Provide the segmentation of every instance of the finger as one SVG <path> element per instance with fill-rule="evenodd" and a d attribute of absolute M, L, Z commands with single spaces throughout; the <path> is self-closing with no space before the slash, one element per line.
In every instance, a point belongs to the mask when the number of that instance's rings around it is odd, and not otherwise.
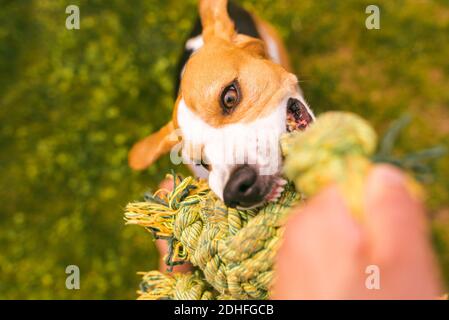
<path fill-rule="evenodd" d="M 173 189 L 173 179 L 171 178 L 165 178 L 165 179 L 161 181 L 159 185 L 159 189 L 165 189 L 169 191 L 172 191 Z"/>
<path fill-rule="evenodd" d="M 155 241 L 156 246 L 160 254 L 159 263 L 159 271 L 164 272 L 166 272 L 168 267 L 165 262 L 165 256 L 168 252 L 168 245 L 166 240 L 160 240 L 160 239 Z M 192 265 L 189 263 L 185 263 L 181 265 L 174 266 L 172 272 L 177 272 L 184 273 L 192 270 Z"/>
<path fill-rule="evenodd" d="M 159 269 L 162 273 L 167 271 L 167 266 L 165 263 L 164 257 L 168 252 L 168 245 L 166 240 L 160 240 L 160 239 L 155 241 L 156 248 L 157 248 L 160 254 L 159 263 Z M 171 191 L 173 190 L 173 179 L 171 178 L 166 178 L 159 184 L 159 188 L 161 189 L 165 189 Z M 173 272 L 179 272 L 183 273 L 186 272 L 191 271 L 192 267 L 193 266 L 189 263 L 185 263 L 185 264 L 173 267 Z"/>
<path fill-rule="evenodd" d="M 388 165 L 381 165 L 374 168 L 368 177 L 365 196 L 366 230 L 370 244 L 370 259 L 369 263 L 379 266 L 381 281 L 381 287 L 379 291 L 368 292 L 374 297 L 389 298 L 433 298 L 437 296 L 438 290 L 438 274 L 429 239 L 429 235 L 422 203 L 412 195 L 408 186 L 406 176 L 396 168 Z"/>
<path fill-rule="evenodd" d="M 278 253 L 276 264 L 276 280 L 273 290 L 275 299 L 335 299 L 342 298 L 345 293 L 340 289 L 345 288 L 346 283 L 350 283 L 349 279 L 356 277 L 360 279 L 361 275 L 358 265 L 361 243 L 361 237 L 360 228 L 349 213 L 336 187 L 332 187 L 325 190 L 311 200 L 305 205 L 296 209 L 287 223 L 283 243 Z"/>

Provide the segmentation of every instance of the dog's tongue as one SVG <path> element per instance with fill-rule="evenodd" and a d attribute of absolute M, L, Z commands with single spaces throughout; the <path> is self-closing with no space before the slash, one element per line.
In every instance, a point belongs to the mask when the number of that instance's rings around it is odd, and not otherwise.
<path fill-rule="evenodd" d="M 313 120 L 312 116 L 309 113 L 306 107 L 302 104 L 300 100 L 293 98 L 289 98 L 287 105 L 287 120 L 286 118 L 287 131 L 290 132 L 298 130 L 304 130 Z"/>

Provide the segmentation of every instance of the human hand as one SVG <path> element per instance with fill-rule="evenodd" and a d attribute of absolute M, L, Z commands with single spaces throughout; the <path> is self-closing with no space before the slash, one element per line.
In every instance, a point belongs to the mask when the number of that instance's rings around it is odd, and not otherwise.
<path fill-rule="evenodd" d="M 159 271 L 166 273 L 168 267 L 165 263 L 164 258 L 168 251 L 168 245 L 166 240 L 156 240 L 155 245 L 159 252 Z M 173 267 L 172 272 L 176 272 L 184 273 L 192 270 L 192 266 L 190 263 L 184 263 L 184 264 Z M 159 189 L 165 189 L 169 191 L 173 191 L 173 180 L 170 178 L 165 178 L 159 185 Z"/>
<path fill-rule="evenodd" d="M 364 202 L 364 216 L 357 222 L 348 210 L 336 186 L 329 187 L 297 209 L 287 223 L 283 243 L 278 254 L 276 264 L 276 278 L 273 289 L 273 299 L 434 299 L 441 295 L 439 275 L 430 243 L 424 208 L 421 202 L 413 197 L 407 187 L 405 175 L 397 169 L 387 165 L 379 165 L 374 168 L 367 179 Z"/>

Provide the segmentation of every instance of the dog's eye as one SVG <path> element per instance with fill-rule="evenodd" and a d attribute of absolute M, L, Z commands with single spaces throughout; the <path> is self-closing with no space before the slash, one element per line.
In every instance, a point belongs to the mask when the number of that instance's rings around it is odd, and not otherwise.
<path fill-rule="evenodd" d="M 234 82 L 227 86 L 223 91 L 220 98 L 220 104 L 224 113 L 224 114 L 228 114 L 232 112 L 237 105 L 239 104 L 240 100 L 240 89 L 237 81 L 234 81 Z"/>

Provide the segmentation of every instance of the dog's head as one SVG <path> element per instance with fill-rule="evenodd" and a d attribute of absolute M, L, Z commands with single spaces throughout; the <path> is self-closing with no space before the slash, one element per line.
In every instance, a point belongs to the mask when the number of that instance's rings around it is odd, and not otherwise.
<path fill-rule="evenodd" d="M 136 144 L 130 154 L 130 163 L 133 168 L 140 169 L 149 165 L 163 153 L 168 151 L 178 140 L 170 138 L 170 134 L 179 127 L 183 140 L 183 155 L 203 170 L 207 170 L 210 187 L 228 206 L 246 208 L 253 207 L 277 198 L 286 182 L 280 178 L 282 159 L 279 147 L 280 136 L 286 131 L 303 130 L 313 119 L 313 114 L 301 94 L 296 77 L 277 64 L 268 59 L 263 41 L 237 33 L 226 11 L 227 0 L 205 0 L 200 2 L 200 12 L 203 28 L 202 37 L 205 44 L 192 55 L 185 67 L 172 121 L 158 132 Z"/>

